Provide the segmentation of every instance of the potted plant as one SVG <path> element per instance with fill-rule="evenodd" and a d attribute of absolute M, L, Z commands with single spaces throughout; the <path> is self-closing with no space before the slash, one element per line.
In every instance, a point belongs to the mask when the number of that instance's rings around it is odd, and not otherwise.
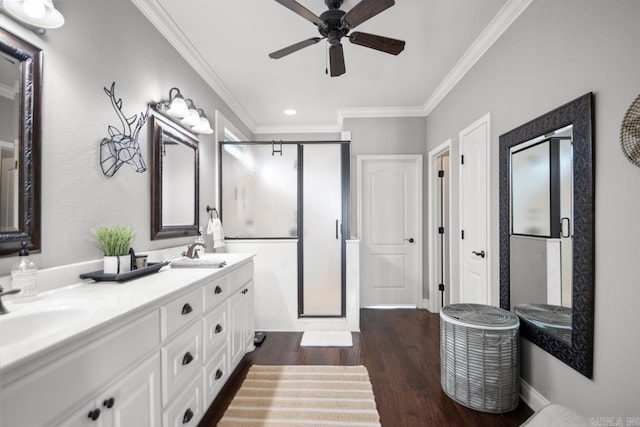
<path fill-rule="evenodd" d="M 109 274 L 119 274 L 131 271 L 131 259 L 130 254 L 131 243 L 135 233 L 131 227 L 117 226 L 101 226 L 92 230 L 94 238 L 94 244 L 103 251 L 104 259 L 104 273 Z"/>

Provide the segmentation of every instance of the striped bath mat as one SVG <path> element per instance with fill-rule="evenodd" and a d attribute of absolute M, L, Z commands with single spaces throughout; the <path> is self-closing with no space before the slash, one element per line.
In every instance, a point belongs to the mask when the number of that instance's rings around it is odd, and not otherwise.
<path fill-rule="evenodd" d="M 274 366 L 254 365 L 250 369 L 245 380 L 218 425 L 222 427 L 254 426 L 381 426 L 368 373 L 364 366 Z"/>

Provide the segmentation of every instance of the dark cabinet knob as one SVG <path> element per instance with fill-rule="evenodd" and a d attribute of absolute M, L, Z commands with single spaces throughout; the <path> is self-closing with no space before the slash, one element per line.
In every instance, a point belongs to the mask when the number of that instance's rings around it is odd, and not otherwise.
<path fill-rule="evenodd" d="M 114 405 L 115 401 L 116 400 L 112 397 L 109 398 L 104 400 L 103 405 L 105 407 L 109 409 L 111 409 Z"/>
<path fill-rule="evenodd" d="M 220 324 L 217 324 L 215 328 L 215 333 L 218 334 L 222 332 L 223 328 Z"/>
<path fill-rule="evenodd" d="M 94 421 L 95 421 L 99 418 L 100 414 L 100 409 L 98 409 L 96 408 L 88 413 L 88 418 L 89 418 Z"/>
<path fill-rule="evenodd" d="M 410 238 L 408 239 L 404 239 L 410 243 L 414 243 L 415 241 L 415 239 L 414 238 Z"/>
<path fill-rule="evenodd" d="M 185 315 L 190 313 L 194 310 L 193 309 L 189 303 L 187 303 L 183 306 L 182 311 L 182 315 Z"/>
<path fill-rule="evenodd" d="M 183 417 L 183 424 L 186 424 L 190 422 L 194 415 L 193 411 L 189 408 L 185 411 L 185 413 Z"/>
<path fill-rule="evenodd" d="M 220 286 L 216 286 L 214 292 L 215 294 L 219 294 L 222 293 L 222 290 Z"/>
<path fill-rule="evenodd" d="M 219 369 L 216 371 L 215 378 L 217 380 L 218 380 L 223 376 L 223 372 Z"/>
<path fill-rule="evenodd" d="M 182 365 L 187 365 L 192 362 L 194 358 L 190 352 L 187 352 L 184 356 L 182 361 Z"/>

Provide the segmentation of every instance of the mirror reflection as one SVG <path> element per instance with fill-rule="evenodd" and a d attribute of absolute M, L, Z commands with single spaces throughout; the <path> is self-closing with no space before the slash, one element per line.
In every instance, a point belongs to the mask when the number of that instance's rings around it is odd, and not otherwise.
<path fill-rule="evenodd" d="M 19 136 L 20 111 L 20 70 L 21 66 L 20 61 L 0 51 L 0 232 L 15 232 L 19 230 Z"/>
<path fill-rule="evenodd" d="M 519 144 L 510 148 L 511 231 L 510 235 L 511 289 L 511 309 L 523 319 L 543 328 L 567 343 L 571 343 L 571 330 L 573 231 L 573 126 L 569 125 Z"/>
<path fill-rule="evenodd" d="M 150 121 L 152 128 L 151 142 L 152 152 L 151 184 L 152 196 L 151 220 L 152 224 L 151 240 L 193 235 L 197 234 L 199 226 L 198 208 L 199 204 L 199 156 L 198 141 L 196 136 L 172 120 L 153 110 Z"/>
<path fill-rule="evenodd" d="M 33 252 L 40 250 L 40 189 L 41 97 L 42 51 L 36 47 L 1 28 L 0 29 L 0 256 L 17 254 L 22 242 L 27 242 L 28 249 Z"/>

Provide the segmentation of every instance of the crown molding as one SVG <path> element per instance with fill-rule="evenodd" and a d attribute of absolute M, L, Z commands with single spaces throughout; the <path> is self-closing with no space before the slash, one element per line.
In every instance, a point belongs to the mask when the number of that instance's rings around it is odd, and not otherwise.
<path fill-rule="evenodd" d="M 251 117 L 228 89 L 178 27 L 156 0 L 131 0 L 138 8 L 190 65 L 221 98 L 246 126 L 255 134 L 285 133 L 338 133 L 342 131 L 344 118 L 427 117 L 486 52 L 534 0 L 508 0 L 492 20 L 429 97 L 424 105 L 412 107 L 339 108 L 337 124 L 286 126 L 257 126 Z"/>
<path fill-rule="evenodd" d="M 186 61 L 220 97 L 227 105 L 244 123 L 250 130 L 256 126 L 254 121 L 196 49 L 162 7 L 157 0 L 130 0 L 168 41 Z"/>
<path fill-rule="evenodd" d="M 431 113 L 436 107 L 486 52 L 534 0 L 508 0 L 505 4 L 465 53 L 455 65 L 428 99 L 424 105 L 424 109 L 427 115 Z"/>

